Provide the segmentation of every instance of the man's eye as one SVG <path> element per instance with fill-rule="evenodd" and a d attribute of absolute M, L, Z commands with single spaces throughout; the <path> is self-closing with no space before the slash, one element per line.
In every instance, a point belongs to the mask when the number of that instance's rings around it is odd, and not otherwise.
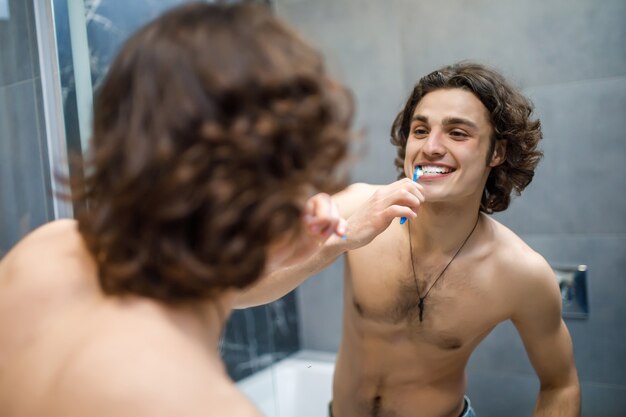
<path fill-rule="evenodd" d="M 428 130 L 424 128 L 419 127 L 415 129 L 414 130 L 413 132 L 415 136 L 423 136 L 428 134 Z"/>
<path fill-rule="evenodd" d="M 459 138 L 463 138 L 468 137 L 468 134 L 462 131 L 456 130 L 454 130 L 450 132 L 450 134 L 451 136 Z"/>

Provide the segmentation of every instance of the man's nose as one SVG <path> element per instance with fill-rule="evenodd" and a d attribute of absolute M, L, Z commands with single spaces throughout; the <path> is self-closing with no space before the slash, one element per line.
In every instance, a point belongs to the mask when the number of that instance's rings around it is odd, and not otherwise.
<path fill-rule="evenodd" d="M 437 156 L 445 154 L 445 147 L 443 141 L 443 132 L 433 129 L 427 137 L 423 146 L 422 151 L 427 155 Z"/>

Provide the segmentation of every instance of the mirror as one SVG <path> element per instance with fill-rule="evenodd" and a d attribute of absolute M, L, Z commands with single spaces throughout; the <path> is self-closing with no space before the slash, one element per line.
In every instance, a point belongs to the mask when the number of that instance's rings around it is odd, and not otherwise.
<path fill-rule="evenodd" d="M 357 108 L 355 128 L 365 132 L 361 157 L 352 170 L 354 181 L 379 184 L 395 181 L 394 150 L 388 140 L 391 123 L 417 80 L 434 69 L 465 59 L 479 60 L 497 68 L 532 99 L 542 123 L 544 157 L 529 188 L 505 212 L 493 215 L 551 263 L 562 260 L 566 266 L 552 265 L 563 296 L 563 316 L 572 336 L 584 398 L 582 414 L 587 416 L 621 415 L 626 405 L 626 367 L 623 348 L 626 344 L 622 321 L 626 314 L 626 284 L 622 278 L 626 262 L 624 173 L 622 132 L 626 129 L 625 109 L 626 95 L 623 25 L 626 13 L 622 0 L 609 0 L 600 8 L 591 0 L 571 4 L 565 0 L 554 3 L 502 1 L 470 3 L 457 0 L 449 2 L 326 0 L 317 1 L 277 0 L 271 3 L 274 11 L 319 46 L 331 71 L 354 91 Z M 343 309 L 343 262 L 339 260 L 288 296 L 269 305 L 234 313 L 221 346 L 230 373 L 267 416 L 325 416 L 331 396 L 333 366 L 341 341 Z M 140 0 L 131 2 L 54 0 L 54 8 L 64 102 L 68 148 L 84 150 L 88 135 L 89 101 L 118 46 L 136 27 L 179 1 Z M 507 321 L 494 329 L 472 354 L 468 367 L 468 392 L 479 415 L 529 416 L 536 400 L 537 379 L 514 326 Z M 605 157 L 602 163 L 591 162 L 591 154 Z"/>

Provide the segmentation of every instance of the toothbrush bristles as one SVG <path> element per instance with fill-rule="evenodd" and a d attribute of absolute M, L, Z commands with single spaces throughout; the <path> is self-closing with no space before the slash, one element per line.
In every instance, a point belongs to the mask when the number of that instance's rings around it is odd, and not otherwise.
<path fill-rule="evenodd" d="M 418 179 L 422 174 L 422 170 L 420 166 L 416 166 L 418 167 L 415 167 L 413 178 L 413 181 L 417 181 Z"/>

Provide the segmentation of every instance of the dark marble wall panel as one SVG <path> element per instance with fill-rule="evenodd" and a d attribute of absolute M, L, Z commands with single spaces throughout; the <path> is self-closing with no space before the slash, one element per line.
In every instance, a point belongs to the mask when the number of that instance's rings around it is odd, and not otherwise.
<path fill-rule="evenodd" d="M 92 80 L 95 86 L 99 84 L 121 45 L 128 37 L 144 24 L 158 16 L 166 10 L 189 1 L 181 0 L 138 0 L 121 2 L 113 0 L 105 0 L 99 1 L 85 0 L 85 12 L 89 45 Z"/>
<path fill-rule="evenodd" d="M 87 24 L 87 31 L 90 48 L 90 58 L 92 78 L 95 87 L 99 84 L 120 47 L 125 40 L 140 27 L 169 9 L 188 2 L 192 0 L 137 0 L 120 2 L 116 0 L 85 0 L 85 12 Z M 215 0 L 205 0 L 206 3 L 215 3 Z M 224 3 L 237 3 L 238 1 L 232 0 Z M 269 3 L 269 1 L 257 1 L 261 3 Z"/>
<path fill-rule="evenodd" d="M 298 318 L 295 293 L 291 293 L 270 304 L 258 307 L 234 311 L 228 322 L 222 339 L 220 343 L 220 350 L 225 361 L 229 373 L 233 379 L 238 380 L 257 372 L 299 350 L 300 346 L 298 334 Z"/>

